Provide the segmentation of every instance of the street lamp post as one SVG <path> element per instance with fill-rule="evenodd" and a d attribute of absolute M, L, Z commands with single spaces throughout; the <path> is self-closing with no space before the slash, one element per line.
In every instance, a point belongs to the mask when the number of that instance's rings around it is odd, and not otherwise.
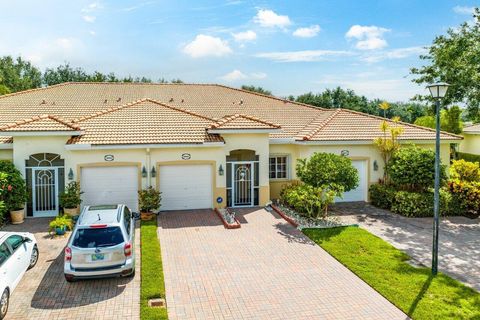
<path fill-rule="evenodd" d="M 429 90 L 431 95 L 434 99 L 436 108 L 435 112 L 436 114 L 436 134 L 435 157 L 435 174 L 434 197 L 434 214 L 433 237 L 432 260 L 432 274 L 437 276 L 438 270 L 438 252 L 439 230 L 439 208 L 440 203 L 439 199 L 440 179 L 440 110 L 440 100 L 445 97 L 447 90 L 449 85 L 445 83 L 436 83 L 426 86 Z"/>

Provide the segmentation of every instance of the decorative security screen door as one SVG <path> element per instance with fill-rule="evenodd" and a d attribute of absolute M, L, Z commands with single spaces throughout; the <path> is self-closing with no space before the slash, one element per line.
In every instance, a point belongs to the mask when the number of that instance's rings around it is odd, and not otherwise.
<path fill-rule="evenodd" d="M 58 169 L 50 167 L 37 167 L 32 169 L 32 191 L 33 217 L 40 217 L 57 216 L 59 207 L 58 200 Z"/>
<path fill-rule="evenodd" d="M 246 206 L 252 206 L 254 205 L 252 193 L 253 191 L 253 173 L 254 169 L 253 162 L 234 162 L 233 165 L 232 175 L 233 187 L 233 207 Z"/>

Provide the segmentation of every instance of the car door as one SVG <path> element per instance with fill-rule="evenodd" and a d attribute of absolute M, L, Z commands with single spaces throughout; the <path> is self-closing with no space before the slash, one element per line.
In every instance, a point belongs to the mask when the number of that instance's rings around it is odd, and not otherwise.
<path fill-rule="evenodd" d="M 8 247 L 5 242 L 0 244 L 0 291 L 1 289 L 0 295 L 7 286 L 12 292 L 14 288 L 14 283 L 17 277 L 18 270 L 15 268 L 15 264 L 12 258 L 12 253 L 9 247 Z"/>
<path fill-rule="evenodd" d="M 27 269 L 30 261 L 30 258 L 28 254 L 28 249 L 23 237 L 19 235 L 11 235 L 6 239 L 5 244 L 10 247 L 12 254 L 11 258 L 12 264 L 16 270 L 16 276 L 12 286 L 15 287 L 17 286 Z"/>

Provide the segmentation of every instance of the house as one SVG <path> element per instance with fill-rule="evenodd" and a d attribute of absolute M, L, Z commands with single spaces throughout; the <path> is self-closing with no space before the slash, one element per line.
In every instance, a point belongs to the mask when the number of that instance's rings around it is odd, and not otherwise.
<path fill-rule="evenodd" d="M 27 215 L 35 217 L 56 215 L 59 209 L 58 195 L 69 181 L 79 181 L 83 192 L 83 205 L 122 202 L 137 210 L 137 191 L 148 186 L 158 188 L 162 193 L 162 210 L 266 205 L 270 199 L 277 198 L 283 185 L 295 178 L 296 159 L 310 156 L 315 152 L 329 152 L 350 157 L 359 172 L 360 184 L 358 188 L 345 194 L 343 201 L 368 201 L 368 185 L 375 182 L 383 175 L 383 164 L 379 153 L 372 141 L 381 134 L 379 128 L 383 118 L 343 109 L 324 109 L 220 85 L 195 84 L 72 83 L 66 83 L 57 85 L 0 96 L 0 158 L 13 160 L 14 164 L 24 175 L 31 195 L 27 208 Z M 430 129 L 400 122 L 404 128 L 401 143 L 413 143 L 433 149 L 435 133 Z M 444 163 L 448 163 L 450 143 L 458 142 L 462 137 L 442 132 L 441 155 Z"/>
<path fill-rule="evenodd" d="M 459 147 L 460 152 L 473 154 L 480 155 L 480 124 L 476 124 L 474 125 L 468 126 L 464 128 L 463 133 L 464 140 L 460 145 L 460 149 Z"/>

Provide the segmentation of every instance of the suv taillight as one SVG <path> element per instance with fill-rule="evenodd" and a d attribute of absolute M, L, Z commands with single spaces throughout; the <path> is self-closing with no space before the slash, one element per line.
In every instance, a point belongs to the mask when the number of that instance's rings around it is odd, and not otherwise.
<path fill-rule="evenodd" d="M 126 243 L 124 247 L 124 253 L 126 257 L 127 257 L 131 256 L 132 252 L 132 245 L 130 243 Z"/>
<path fill-rule="evenodd" d="M 65 261 L 71 261 L 72 257 L 72 253 L 71 248 L 67 247 L 65 249 Z"/>

